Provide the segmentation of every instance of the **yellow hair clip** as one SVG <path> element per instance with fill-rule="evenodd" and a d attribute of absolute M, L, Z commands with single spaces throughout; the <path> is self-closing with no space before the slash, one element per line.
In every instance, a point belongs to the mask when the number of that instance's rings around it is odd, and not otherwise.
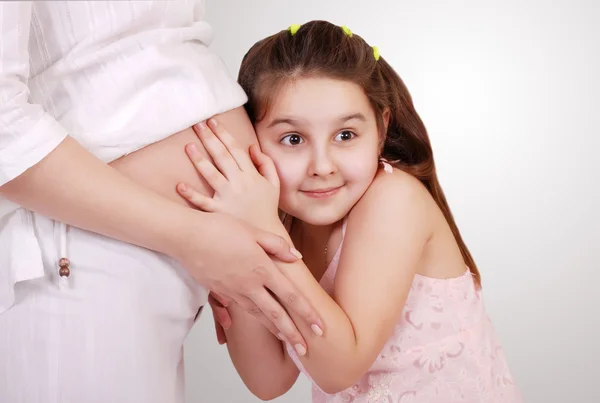
<path fill-rule="evenodd" d="M 350 29 L 349 28 L 345 26 L 341 26 L 341 28 L 345 34 L 349 37 L 352 37 L 352 33 Z"/>
<path fill-rule="evenodd" d="M 289 26 L 288 30 L 292 36 L 295 35 L 300 28 L 301 26 L 301 24 L 293 24 Z"/>
<path fill-rule="evenodd" d="M 377 46 L 372 46 L 373 52 L 374 57 L 376 61 L 378 61 L 380 57 L 380 55 L 379 50 Z"/>

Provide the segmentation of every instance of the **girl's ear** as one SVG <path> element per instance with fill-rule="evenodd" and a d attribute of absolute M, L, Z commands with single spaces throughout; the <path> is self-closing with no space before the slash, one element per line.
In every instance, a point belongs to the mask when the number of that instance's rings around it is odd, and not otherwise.
<path fill-rule="evenodd" d="M 389 108 L 385 108 L 382 115 L 384 126 L 384 132 L 388 132 L 387 131 L 391 114 L 391 112 Z"/>
<path fill-rule="evenodd" d="M 385 108 L 383 111 L 382 116 L 382 120 L 383 126 L 381 131 L 379 148 L 380 147 L 379 153 L 381 154 L 383 152 L 383 148 L 385 144 L 385 138 L 386 138 L 389 125 L 390 118 L 391 116 L 391 112 L 389 108 Z"/>

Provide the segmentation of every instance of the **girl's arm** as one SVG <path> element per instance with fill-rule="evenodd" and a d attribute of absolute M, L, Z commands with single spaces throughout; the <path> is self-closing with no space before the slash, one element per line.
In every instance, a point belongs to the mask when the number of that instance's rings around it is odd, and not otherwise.
<path fill-rule="evenodd" d="M 303 262 L 277 263 L 308 299 L 328 325 L 323 336 L 318 337 L 310 327 L 296 322 L 308 345 L 308 353 L 300 358 L 304 367 L 322 390 L 329 393 L 334 393 L 349 387 L 368 370 L 391 335 L 400 316 L 423 251 L 432 229 L 427 212 L 429 194 L 418 180 L 403 172 L 395 170 L 392 174 L 379 173 L 366 193 L 352 210 L 348 219 L 347 230 L 335 282 L 333 298 L 325 292 Z M 264 198 L 278 183 L 272 162 L 256 149 L 252 150 L 253 158 L 262 175 L 250 169 L 248 162 L 224 129 L 218 125 L 213 127 L 222 143 L 206 129 L 199 133 L 200 138 L 220 169 L 220 174 L 206 159 L 198 160 L 193 152 L 189 154 L 199 171 L 216 190 L 215 198 L 209 199 L 190 191 L 181 193 L 200 208 L 236 215 L 279 235 L 291 242 L 286 230 L 276 216 L 276 206 L 266 202 Z M 235 316 L 227 338 L 232 356 L 242 378 L 248 379 L 257 366 L 274 366 L 263 370 L 277 372 L 281 363 L 277 360 L 259 363 L 252 351 L 263 338 L 252 328 L 252 339 L 244 340 L 244 329 L 258 325 L 247 319 L 232 331 L 239 316 Z M 274 344 L 269 349 L 269 354 L 279 353 L 279 347 Z M 268 388 L 269 376 L 256 380 L 265 384 Z M 224 144 L 231 153 L 224 153 Z M 236 163 L 225 162 L 234 158 Z M 253 192 L 264 196 L 259 199 Z M 294 320 L 300 319 L 292 314 Z"/>
<path fill-rule="evenodd" d="M 298 369 L 285 350 L 285 346 L 282 341 L 278 339 L 255 318 L 235 304 L 231 304 L 228 308 L 232 321 L 231 327 L 225 330 L 229 354 L 236 369 L 246 386 L 254 395 L 263 400 L 271 400 L 284 394 L 293 386 L 299 374 Z"/>
<path fill-rule="evenodd" d="M 332 298 L 325 292 L 303 262 L 278 264 L 304 294 L 328 324 L 327 332 L 321 337 L 316 337 L 308 326 L 297 326 L 308 342 L 308 354 L 299 357 L 304 367 L 318 386 L 327 393 L 336 393 L 349 387 L 368 370 L 390 337 L 399 319 L 431 228 L 426 211 L 428 193 L 416 179 L 401 171 L 394 170 L 393 174 L 379 173 L 366 193 L 353 209 L 348 217 L 347 228 L 335 281 Z M 274 226 L 268 229 L 284 237 L 284 230 Z M 292 314 L 292 320 L 301 319 Z"/>

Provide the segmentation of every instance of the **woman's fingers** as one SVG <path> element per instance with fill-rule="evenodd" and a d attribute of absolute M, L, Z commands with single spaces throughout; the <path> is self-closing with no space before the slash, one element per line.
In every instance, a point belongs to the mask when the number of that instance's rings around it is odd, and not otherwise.
<path fill-rule="evenodd" d="M 281 336 L 284 331 L 288 334 L 293 334 L 291 329 L 295 329 L 294 325 L 290 318 L 288 317 L 287 322 L 284 318 L 280 318 L 280 315 L 287 315 L 283 309 L 280 314 L 274 308 L 270 312 L 270 316 L 267 316 L 264 311 L 255 304 L 254 301 L 247 297 L 240 297 L 239 301 L 239 305 L 246 310 L 246 312 L 254 317 L 274 335 L 283 341 Z M 306 350 L 305 342 L 300 333 L 296 330 L 297 335 L 295 344 L 302 347 Z M 282 329 L 277 326 L 280 326 L 288 330 L 282 330 Z M 270 294 L 268 298 L 273 298 Z M 275 323 L 277 319 L 279 323 Z M 301 347 L 299 352 L 302 352 Z M 269 293 L 265 290 L 267 294 Z"/>

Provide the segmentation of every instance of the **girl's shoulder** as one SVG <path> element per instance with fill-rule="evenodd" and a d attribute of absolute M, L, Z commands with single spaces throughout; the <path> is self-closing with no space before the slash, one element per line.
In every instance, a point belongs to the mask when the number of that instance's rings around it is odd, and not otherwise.
<path fill-rule="evenodd" d="M 431 197 L 428 191 L 421 181 L 406 172 L 388 165 L 385 169 L 380 169 L 377 173 L 373 181 L 365 193 L 365 196 L 379 199 L 384 197 L 388 197 L 409 203 L 414 202 L 422 202 Z"/>
<path fill-rule="evenodd" d="M 379 170 L 371 184 L 363 196 L 350 212 L 348 219 L 352 221 L 366 219 L 375 214 L 388 216 L 390 224 L 405 221 L 407 216 L 411 216 L 411 221 L 417 220 L 422 223 L 428 219 L 432 198 L 425 186 L 415 177 L 397 168 L 389 169 Z"/>

